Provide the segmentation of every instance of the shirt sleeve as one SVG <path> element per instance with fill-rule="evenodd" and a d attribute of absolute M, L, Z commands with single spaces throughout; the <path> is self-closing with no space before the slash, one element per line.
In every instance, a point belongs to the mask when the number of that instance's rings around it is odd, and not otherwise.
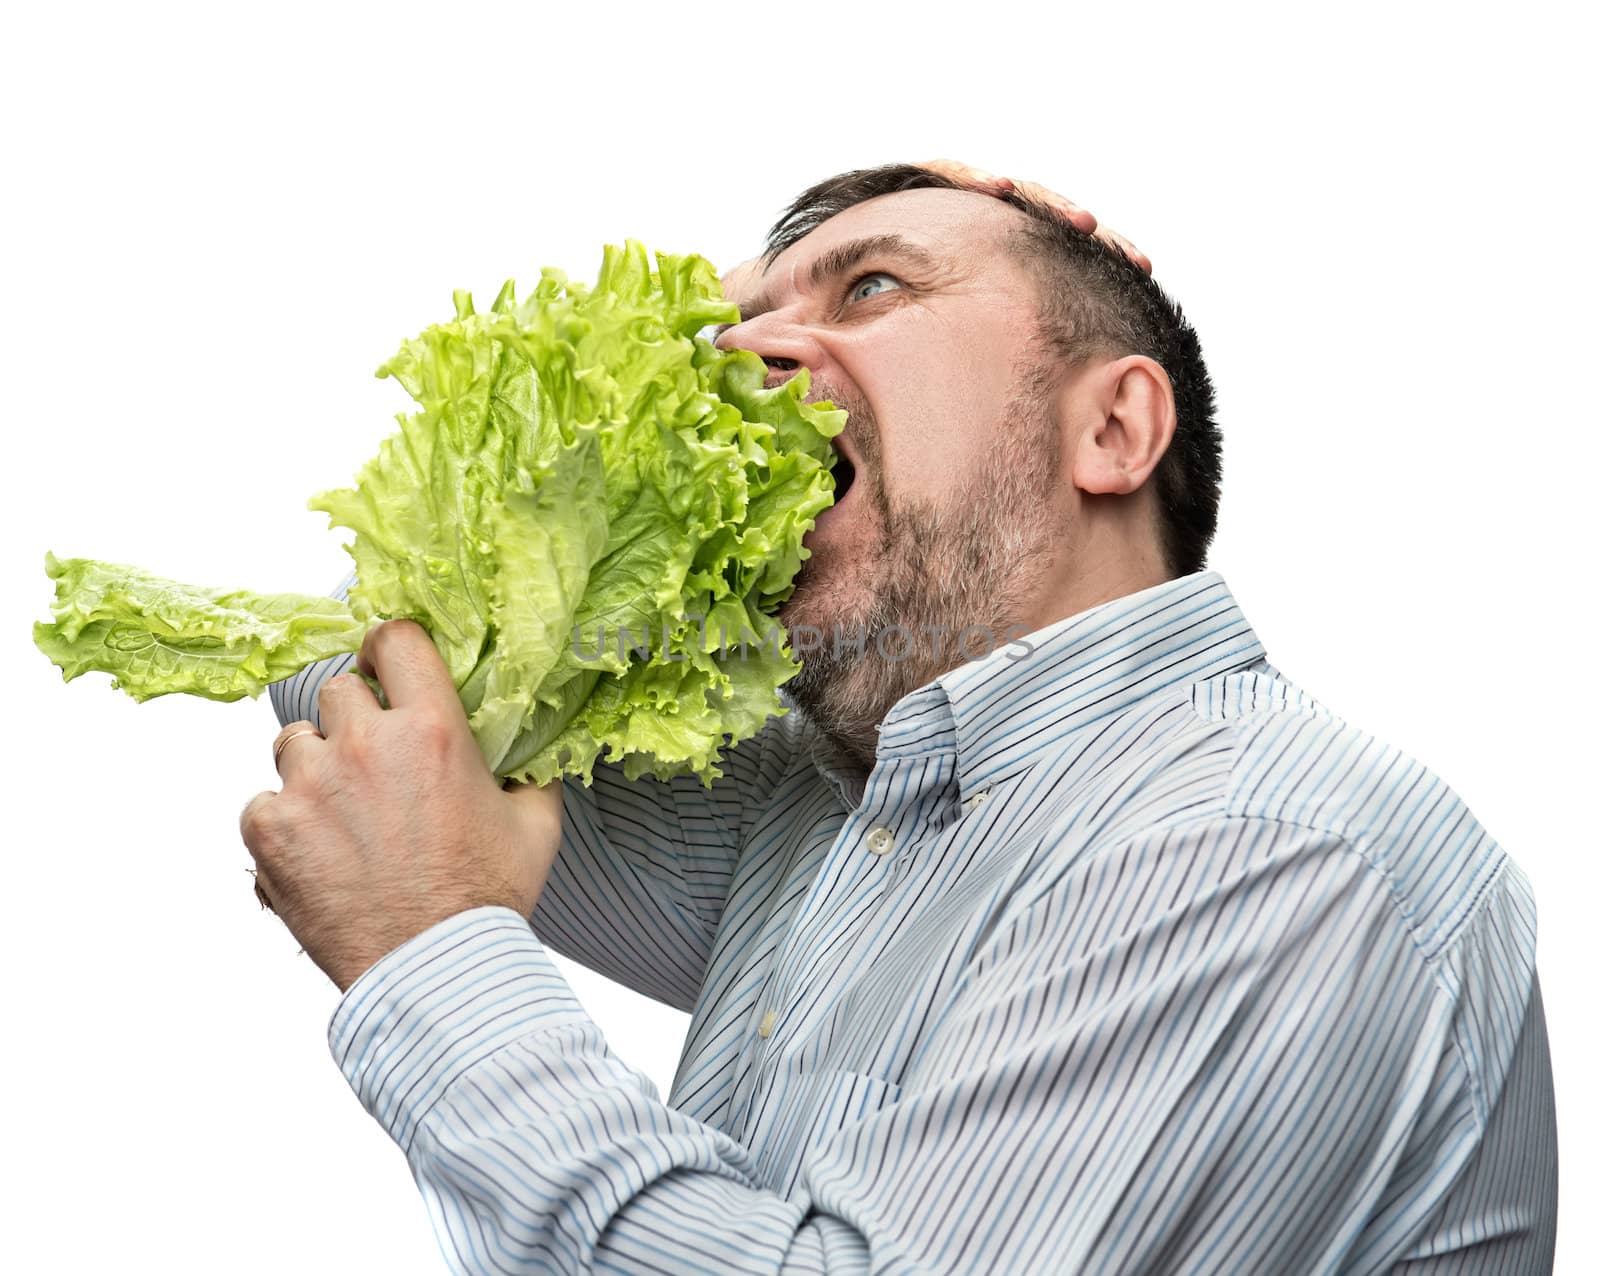
<path fill-rule="evenodd" d="M 708 787 L 696 777 L 626 779 L 620 765 L 597 763 L 591 788 L 572 780 L 563 785 L 562 845 L 531 919 L 533 932 L 553 950 L 644 995 L 684 1011 L 692 1011 L 702 985 L 709 956 L 750 816 L 762 807 L 787 763 L 800 727 L 793 714 L 772 718 L 760 732 L 725 752 L 721 767 L 724 774 Z"/>
<path fill-rule="evenodd" d="M 792 1251 L 806 1210 L 760 1188 L 747 1153 L 735 1141 L 660 1104 L 653 1082 L 613 1055 L 526 923 L 511 909 L 484 906 L 447 919 L 388 954 L 347 989 L 329 1024 L 329 1042 L 335 1059 L 365 1107 L 406 1153 L 449 1270 L 456 1273 L 774 1272 Z"/>
<path fill-rule="evenodd" d="M 635 991 L 680 1010 L 691 1010 L 700 989 L 737 854 L 738 792 L 725 781 L 706 793 L 697 781 L 625 780 L 619 767 L 598 764 L 591 789 L 572 781 L 563 784 L 562 845 L 531 919 L 533 931 L 554 950 Z"/>
<path fill-rule="evenodd" d="M 1018 899 L 970 955 L 952 991 L 922 1027 L 915 1061 L 880 1111 L 818 1131 L 793 1188 L 782 1195 L 762 1183 L 749 1153 L 734 1140 L 661 1104 L 650 1082 L 611 1053 L 523 921 L 508 909 L 476 909 L 447 920 L 388 955 L 350 988 L 330 1023 L 330 1046 L 351 1087 L 405 1152 L 453 1272 L 1103 1272 L 1389 1270 L 1417 1229 L 1396 1228 L 1380 1248 L 1362 1230 L 1398 1173 L 1445 1138 L 1478 1142 L 1451 1071 L 1453 1002 L 1419 951 L 1382 875 L 1338 837 L 1289 825 L 1230 819 L 1163 830 Z M 1181 864 L 1224 837 L 1238 839 L 1237 867 L 1203 893 L 1184 895 Z M 1086 925 L 1081 904 L 1090 888 L 1114 901 Z M 1370 1265 L 1351 1268 L 1339 1259 L 1360 1239 Z M 1492 1202 L 1477 1222 L 1495 1226 Z"/>
<path fill-rule="evenodd" d="M 1403 1260 L 1393 1267 L 1391 1276 L 1499 1276 L 1503 1273 L 1551 1273 L 1554 1268 L 1558 1166 L 1552 1071 L 1541 993 L 1536 978 L 1505 1083 L 1488 1110 L 1483 1135 L 1435 1212 L 1408 1245 Z"/>

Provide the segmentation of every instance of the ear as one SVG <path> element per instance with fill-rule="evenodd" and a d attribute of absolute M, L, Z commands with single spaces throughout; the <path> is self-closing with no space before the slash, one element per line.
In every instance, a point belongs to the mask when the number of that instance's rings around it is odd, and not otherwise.
<path fill-rule="evenodd" d="M 1131 355 L 1091 368 L 1075 381 L 1070 419 L 1084 421 L 1071 461 L 1070 477 L 1074 486 L 1088 494 L 1129 494 L 1141 488 L 1169 446 L 1176 427 L 1175 401 L 1170 381 L 1160 365 L 1146 356 Z"/>

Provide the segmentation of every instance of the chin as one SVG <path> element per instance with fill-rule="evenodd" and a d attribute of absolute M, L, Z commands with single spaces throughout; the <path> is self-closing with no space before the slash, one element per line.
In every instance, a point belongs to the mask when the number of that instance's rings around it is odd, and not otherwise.
<path fill-rule="evenodd" d="M 809 626 L 831 636 L 834 632 L 858 628 L 865 624 L 872 610 L 874 595 L 869 582 L 861 579 L 864 571 L 832 547 L 815 551 L 802 566 L 792 595 L 779 607 L 778 618 L 786 627 Z"/>

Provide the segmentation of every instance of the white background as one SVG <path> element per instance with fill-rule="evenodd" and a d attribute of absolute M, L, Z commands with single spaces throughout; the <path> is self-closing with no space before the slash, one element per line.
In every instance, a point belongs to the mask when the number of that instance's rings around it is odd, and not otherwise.
<path fill-rule="evenodd" d="M 1600 1248 L 1593 974 L 1597 953 L 1594 718 L 1595 253 L 1593 43 L 1574 6 L 1290 9 L 1214 13 L 987 3 L 952 16 L 829 5 L 628 10 L 612 6 L 33 6 L 9 20 L 4 50 L 4 591 L 5 1150 L 0 1268 L 31 1271 L 438 1272 L 442 1263 L 403 1157 L 344 1084 L 322 1035 L 338 994 L 253 898 L 236 816 L 254 792 L 275 786 L 270 705 L 170 697 L 138 706 L 94 674 L 68 686 L 30 643 L 30 624 L 49 615 L 44 551 L 125 561 L 194 583 L 322 593 L 345 574 L 341 536 L 303 506 L 310 493 L 347 484 L 409 401 L 371 371 L 406 337 L 448 315 L 455 286 L 489 300 L 507 275 L 531 284 L 545 263 L 591 279 L 603 244 L 626 236 L 728 265 L 752 253 L 786 201 L 808 183 L 849 167 L 948 155 L 1066 192 L 1139 243 L 1198 326 L 1218 389 L 1227 445 L 1222 526 L 1213 556 L 1279 667 L 1345 717 L 1406 749 L 1449 780 L 1533 880 L 1560 1121 L 1563 1205 L 1557 1271 L 1596 1271 Z M 668 1086 L 685 1020 L 566 966 L 614 1048 Z"/>

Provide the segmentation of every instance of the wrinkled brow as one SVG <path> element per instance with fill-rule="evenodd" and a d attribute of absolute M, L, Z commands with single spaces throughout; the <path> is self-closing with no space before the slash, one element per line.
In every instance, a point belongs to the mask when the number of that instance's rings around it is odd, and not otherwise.
<path fill-rule="evenodd" d="M 826 251 L 813 262 L 807 274 L 808 284 L 814 289 L 847 272 L 869 257 L 898 258 L 916 265 L 926 271 L 932 272 L 938 270 L 938 262 L 929 251 L 895 233 L 885 233 L 850 240 Z M 762 293 L 747 306 L 740 306 L 741 322 L 747 322 L 775 308 L 770 294 Z M 733 325 L 719 325 L 716 336 Z"/>

